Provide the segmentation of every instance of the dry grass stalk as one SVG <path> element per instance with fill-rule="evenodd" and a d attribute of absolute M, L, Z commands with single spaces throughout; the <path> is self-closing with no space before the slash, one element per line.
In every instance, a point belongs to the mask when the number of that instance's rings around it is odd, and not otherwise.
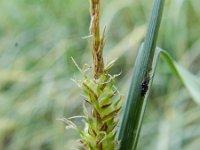
<path fill-rule="evenodd" d="M 94 66 L 93 74 L 95 79 L 99 78 L 99 76 L 103 73 L 104 69 L 103 54 L 103 50 L 105 42 L 104 34 L 105 32 L 105 27 L 102 36 L 100 34 L 99 20 L 100 12 L 100 0 L 90 0 L 90 9 L 91 21 L 89 31 L 90 29 L 90 34 L 92 35 L 91 40 L 92 51 L 93 61 L 93 68 Z"/>

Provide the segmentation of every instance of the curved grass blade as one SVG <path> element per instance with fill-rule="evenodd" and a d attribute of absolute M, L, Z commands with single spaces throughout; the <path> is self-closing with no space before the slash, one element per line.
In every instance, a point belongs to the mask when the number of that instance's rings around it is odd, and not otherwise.
<path fill-rule="evenodd" d="M 155 67 L 159 58 L 159 55 L 161 55 L 163 59 L 167 62 L 170 67 L 171 71 L 174 72 L 187 89 L 190 93 L 192 97 L 198 105 L 199 103 L 200 105 L 200 78 L 192 74 L 186 69 L 179 64 L 171 58 L 171 56 L 164 50 L 160 48 L 156 48 L 156 52 L 154 57 L 155 63 L 154 65 Z"/>
<path fill-rule="evenodd" d="M 156 44 L 158 33 L 162 15 L 164 3 L 164 0 L 154 0 L 154 2 L 151 16 L 144 44 L 140 49 L 137 57 L 133 73 L 131 84 L 127 101 L 121 124 L 118 138 L 120 141 L 120 150 L 129 150 L 136 149 L 138 139 L 139 135 L 146 104 L 145 98 L 147 94 L 146 93 L 148 90 L 148 84 L 151 77 L 151 73 L 153 60 Z"/>

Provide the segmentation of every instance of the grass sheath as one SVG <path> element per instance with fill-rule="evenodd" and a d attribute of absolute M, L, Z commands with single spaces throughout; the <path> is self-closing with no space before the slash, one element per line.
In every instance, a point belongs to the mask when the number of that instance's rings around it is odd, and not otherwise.
<path fill-rule="evenodd" d="M 120 142 L 120 150 L 129 150 L 136 149 L 139 136 L 143 118 L 147 101 L 146 97 L 147 97 L 149 89 L 150 89 L 150 84 L 152 81 L 152 71 L 151 73 L 153 60 L 156 44 L 157 38 L 160 24 L 164 5 L 164 0 L 154 0 L 153 8 L 152 11 L 146 36 L 145 40 L 144 45 L 140 47 L 138 55 L 136 61 L 133 73 L 132 78 L 131 84 L 128 97 L 125 108 L 122 121 L 121 124 L 118 138 Z"/>

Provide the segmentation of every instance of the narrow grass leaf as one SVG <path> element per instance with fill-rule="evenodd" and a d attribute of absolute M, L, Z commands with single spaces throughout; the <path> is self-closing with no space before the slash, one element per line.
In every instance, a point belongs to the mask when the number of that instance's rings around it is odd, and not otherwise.
<path fill-rule="evenodd" d="M 171 56 L 164 50 L 160 48 L 157 48 L 156 51 L 154 59 L 155 61 L 158 61 L 159 55 L 161 55 L 163 59 L 167 62 L 170 67 L 170 68 L 177 76 L 187 89 L 190 93 L 192 97 L 195 101 L 196 103 L 200 104 L 200 78 L 192 74 L 186 69 L 179 64 L 171 58 Z M 158 62 L 154 62 L 156 63 Z"/>
<path fill-rule="evenodd" d="M 149 86 L 148 86 L 152 75 L 151 74 L 153 60 L 156 44 L 159 28 L 161 20 L 164 3 L 164 0 L 154 0 L 154 2 L 152 12 L 150 19 L 148 28 L 147 33 L 144 44 L 139 50 L 134 69 L 130 88 L 128 97 L 121 124 L 118 138 L 120 142 L 120 150 L 129 150 L 136 149 L 140 131 L 141 126 L 144 113 L 146 105 L 146 101 L 145 97 L 147 97 L 147 93 Z"/>

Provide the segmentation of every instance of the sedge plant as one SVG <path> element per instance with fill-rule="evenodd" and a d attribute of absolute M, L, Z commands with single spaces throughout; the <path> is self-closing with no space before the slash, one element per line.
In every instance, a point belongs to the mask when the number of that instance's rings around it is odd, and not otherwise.
<path fill-rule="evenodd" d="M 79 140 L 83 149 L 90 150 L 113 150 L 118 148 L 119 143 L 116 139 L 117 130 L 116 129 L 118 122 L 118 116 L 121 109 L 121 101 L 122 97 L 115 86 L 115 77 L 119 75 L 113 75 L 113 76 L 108 73 L 109 68 L 113 65 L 114 61 L 106 65 L 104 63 L 103 54 L 103 50 L 105 43 L 105 27 L 101 33 L 100 26 L 100 4 L 101 0 L 90 0 L 90 9 L 91 21 L 89 29 L 90 34 L 89 38 L 92 55 L 93 65 L 92 69 L 92 73 L 89 74 L 88 67 L 82 69 L 78 66 L 74 60 L 73 60 L 75 64 L 82 74 L 85 79 L 81 80 L 75 81 L 82 91 L 84 99 L 83 105 L 84 121 L 84 130 L 80 129 L 73 123 L 71 119 L 75 117 L 63 120 L 67 123 L 67 128 L 74 128 L 79 132 L 81 139 Z"/>
<path fill-rule="evenodd" d="M 80 142 L 84 150 L 112 150 L 116 149 L 123 150 L 136 150 L 146 106 L 148 95 L 150 90 L 159 56 L 160 54 L 166 61 L 170 67 L 184 84 L 196 101 L 200 97 L 198 93 L 200 89 L 200 84 L 199 80 L 175 62 L 166 51 L 156 47 L 156 43 L 164 6 L 165 0 L 154 0 L 152 12 L 144 43 L 140 47 L 133 72 L 132 79 L 130 86 L 129 93 L 123 115 L 119 130 L 117 128 L 119 113 L 122 107 L 122 98 L 114 84 L 116 75 L 110 75 L 108 71 L 115 61 L 112 62 L 107 65 L 104 64 L 103 54 L 103 50 L 105 43 L 105 28 L 101 33 L 99 24 L 100 16 L 100 4 L 101 0 L 90 0 L 90 9 L 91 21 L 89 29 L 90 33 L 88 37 L 90 40 L 93 64 L 92 76 L 88 72 L 88 68 L 82 69 L 78 66 L 74 60 L 73 61 L 82 74 L 85 79 L 81 80 L 75 81 L 83 92 L 84 96 L 83 113 L 84 111 L 84 128 L 83 130 L 78 127 L 70 120 L 75 117 L 63 120 L 67 123 L 67 127 L 76 129 L 80 134 Z M 190 83 L 188 81 L 190 78 Z"/>

